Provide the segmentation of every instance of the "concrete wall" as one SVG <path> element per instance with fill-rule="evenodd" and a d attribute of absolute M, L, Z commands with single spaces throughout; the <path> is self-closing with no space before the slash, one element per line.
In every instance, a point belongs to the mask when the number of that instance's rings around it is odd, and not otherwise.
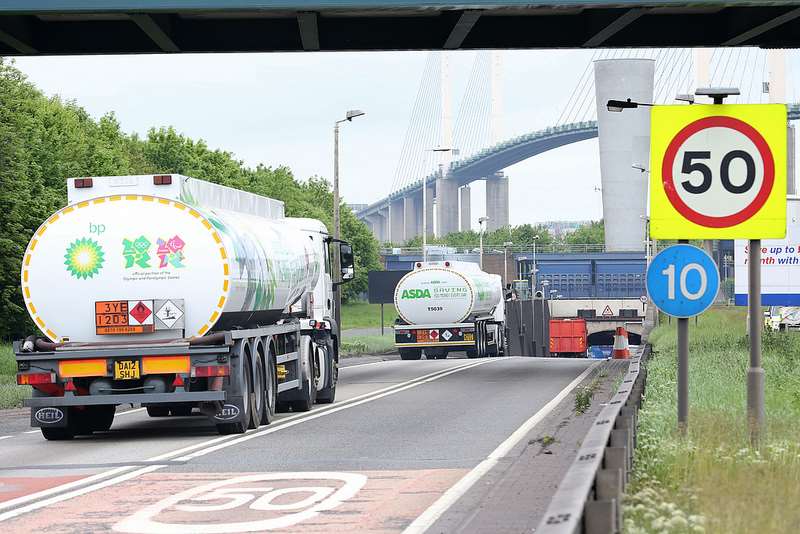
<path fill-rule="evenodd" d="M 404 242 L 404 200 L 401 198 L 391 202 L 389 209 L 389 232 L 390 230 L 389 240 L 395 244 L 400 244 Z"/>
<path fill-rule="evenodd" d="M 501 173 L 498 173 L 486 179 L 486 213 L 489 218 L 487 225 L 487 230 L 492 231 L 503 227 L 509 225 L 509 189 L 508 178 Z"/>
<path fill-rule="evenodd" d="M 556 299 L 551 301 L 551 313 L 553 317 L 565 317 L 563 318 L 577 317 L 577 311 L 580 309 L 594 309 L 597 317 L 602 317 L 604 311 L 607 305 L 610 308 L 612 313 L 611 317 L 618 317 L 620 314 L 620 309 L 636 309 L 639 317 L 643 317 L 646 312 L 646 306 L 638 299 Z"/>
<path fill-rule="evenodd" d="M 654 71 L 655 61 L 647 59 L 596 60 L 594 65 L 597 109 L 605 239 L 607 251 L 638 251 L 644 249 L 645 231 L 645 221 L 640 217 L 646 214 L 648 174 L 632 168 L 631 164 L 640 164 L 649 169 L 649 144 L 650 108 L 627 109 L 620 113 L 607 111 L 607 102 L 611 99 L 649 103 L 653 102 Z"/>
<path fill-rule="evenodd" d="M 410 195 L 403 198 L 404 204 L 404 238 L 406 241 L 415 237 L 420 234 L 421 226 L 421 215 L 419 218 L 417 213 L 421 214 L 421 195 Z"/>

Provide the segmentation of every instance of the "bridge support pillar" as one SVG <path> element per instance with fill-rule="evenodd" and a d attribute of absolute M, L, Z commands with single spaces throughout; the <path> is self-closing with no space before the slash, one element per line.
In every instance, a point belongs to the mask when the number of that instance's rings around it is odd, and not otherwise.
<path fill-rule="evenodd" d="M 654 82 L 654 61 L 649 59 L 596 60 L 594 66 L 597 108 L 605 243 L 607 251 L 644 251 L 645 221 L 647 197 L 647 176 L 639 170 L 633 169 L 632 164 L 649 166 L 650 108 L 627 109 L 622 113 L 609 112 L 606 106 L 608 99 L 629 99 L 638 102 L 653 102 Z"/>
<path fill-rule="evenodd" d="M 458 183 L 450 177 L 438 177 L 436 180 L 436 216 L 437 220 L 436 231 L 436 237 L 459 231 L 458 208 L 459 201 L 458 188 Z"/>
<path fill-rule="evenodd" d="M 388 225 L 389 211 L 388 207 L 381 208 L 375 216 L 377 223 L 375 226 L 376 230 L 376 237 L 380 243 L 384 243 L 389 240 L 388 229 Z"/>
<path fill-rule="evenodd" d="M 421 222 L 421 195 L 412 194 L 403 198 L 404 206 L 404 242 L 412 239 L 420 234 Z"/>
<path fill-rule="evenodd" d="M 471 188 L 467 185 L 460 188 L 460 232 L 470 231 L 472 222 L 471 215 Z"/>
<path fill-rule="evenodd" d="M 404 243 L 404 199 L 402 198 L 390 201 L 389 212 L 389 239 L 393 244 L 398 245 Z"/>
<path fill-rule="evenodd" d="M 486 213 L 489 218 L 487 226 L 487 231 L 492 231 L 509 225 L 509 189 L 508 178 L 501 171 L 486 179 Z"/>

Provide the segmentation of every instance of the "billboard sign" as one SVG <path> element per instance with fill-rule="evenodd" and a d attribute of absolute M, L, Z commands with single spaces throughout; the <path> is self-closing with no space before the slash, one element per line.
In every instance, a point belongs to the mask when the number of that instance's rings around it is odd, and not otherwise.
<path fill-rule="evenodd" d="M 766 306 L 800 306 L 800 197 L 789 197 L 787 201 L 787 230 L 785 239 L 766 239 L 761 241 L 762 252 L 761 279 L 762 290 L 761 305 Z M 748 240 L 735 240 L 735 305 L 747 305 L 748 275 L 746 263 Z"/>

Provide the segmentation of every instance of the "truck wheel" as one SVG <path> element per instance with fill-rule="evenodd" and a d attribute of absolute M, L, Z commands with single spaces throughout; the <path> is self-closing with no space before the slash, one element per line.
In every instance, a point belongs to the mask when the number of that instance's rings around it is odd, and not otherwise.
<path fill-rule="evenodd" d="M 240 434 L 246 432 L 250 422 L 251 413 L 253 384 L 252 383 L 252 368 L 249 355 L 242 354 L 243 358 L 242 381 L 241 387 L 242 395 L 241 410 L 237 421 L 228 423 L 220 423 L 216 424 L 217 429 L 219 434 Z"/>
<path fill-rule="evenodd" d="M 59 428 L 45 427 L 41 427 L 41 433 L 46 440 L 53 441 L 57 441 L 70 440 L 74 438 L 75 434 L 73 425 L 69 425 L 68 427 Z"/>
<path fill-rule="evenodd" d="M 172 416 L 178 416 L 182 417 L 191 416 L 193 409 L 193 405 L 179 404 L 181 405 L 174 405 L 168 409 Z"/>
<path fill-rule="evenodd" d="M 169 415 L 170 411 L 169 407 L 162 405 L 155 406 L 148 406 L 146 408 L 148 416 L 153 417 L 165 417 Z"/>
<path fill-rule="evenodd" d="M 402 360 L 420 360 L 422 355 L 421 349 L 407 348 L 400 348 L 399 350 L 400 356 Z"/>
<path fill-rule="evenodd" d="M 278 406 L 277 397 L 278 399 L 277 388 L 277 373 L 275 360 L 269 352 L 266 357 L 267 361 L 267 366 L 265 378 L 264 399 L 263 403 L 264 407 L 260 422 L 262 424 L 267 425 L 273 422 Z"/>
<path fill-rule="evenodd" d="M 323 404 L 329 404 L 334 402 L 336 393 L 336 388 L 338 381 L 338 357 L 335 352 L 333 341 L 328 339 L 325 349 L 325 363 L 327 367 L 326 374 L 329 378 L 326 379 L 328 386 L 318 390 L 317 397 L 317 402 Z"/>
<path fill-rule="evenodd" d="M 306 412 L 311 410 L 317 398 L 317 383 L 315 376 L 314 358 L 309 358 L 309 373 L 304 382 L 301 394 L 302 398 L 301 399 L 288 402 L 294 412 Z"/>
<path fill-rule="evenodd" d="M 250 409 L 250 416 L 247 425 L 249 429 L 255 429 L 259 427 L 264 413 L 264 402 L 266 398 L 265 385 L 265 381 L 263 369 L 263 362 L 257 353 L 253 365 L 250 366 L 253 373 L 251 376 L 251 393 L 249 397 Z M 245 403 L 249 400 L 245 398 Z"/>
<path fill-rule="evenodd" d="M 88 414 L 91 418 L 91 429 L 94 431 L 100 431 L 104 432 L 109 430 L 113 423 L 116 409 L 116 405 L 103 405 L 101 406 L 93 406 L 88 412 Z"/>
<path fill-rule="evenodd" d="M 476 349 L 475 348 L 471 348 L 466 350 L 467 359 L 468 358 L 473 359 L 478 357 L 478 353 Z"/>

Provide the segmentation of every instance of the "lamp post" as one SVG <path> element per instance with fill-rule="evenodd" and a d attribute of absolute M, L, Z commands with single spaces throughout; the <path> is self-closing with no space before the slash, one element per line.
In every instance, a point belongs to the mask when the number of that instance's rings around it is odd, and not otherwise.
<path fill-rule="evenodd" d="M 334 127 L 334 167 L 333 190 L 333 234 L 334 240 L 340 239 L 340 206 L 339 183 L 339 125 L 345 121 L 349 122 L 353 119 L 366 114 L 360 110 L 350 110 L 346 112 L 345 118 L 335 122 Z M 339 290 L 338 285 L 334 284 L 333 288 L 334 294 L 334 318 L 336 322 L 337 335 L 340 339 L 341 329 L 341 294 Z M 331 273 L 333 282 L 340 282 L 341 274 L 341 270 L 339 264 L 339 250 L 338 243 L 334 241 L 333 256 L 336 274 Z"/>
<path fill-rule="evenodd" d="M 425 173 L 422 183 L 422 261 L 426 263 L 427 255 L 426 249 L 427 241 L 427 180 L 428 176 Z M 453 151 L 453 149 L 449 147 L 435 147 L 437 148 L 428 149 L 427 152 L 442 153 Z"/>
<path fill-rule="evenodd" d="M 480 239 L 479 250 L 479 264 L 482 271 L 483 269 L 483 237 L 485 229 L 486 222 L 488 222 L 489 218 L 488 216 L 483 216 L 478 219 L 479 227 L 479 235 Z"/>
<path fill-rule="evenodd" d="M 539 234 L 532 237 L 533 245 L 533 255 L 531 275 L 531 291 L 532 299 L 535 294 L 537 282 L 536 284 L 536 274 L 537 270 L 536 259 L 536 243 L 540 238 Z"/>
<path fill-rule="evenodd" d="M 508 248 L 513 245 L 514 242 L 508 241 L 503 243 L 504 249 L 504 281 L 507 286 L 509 284 L 508 279 Z"/>

